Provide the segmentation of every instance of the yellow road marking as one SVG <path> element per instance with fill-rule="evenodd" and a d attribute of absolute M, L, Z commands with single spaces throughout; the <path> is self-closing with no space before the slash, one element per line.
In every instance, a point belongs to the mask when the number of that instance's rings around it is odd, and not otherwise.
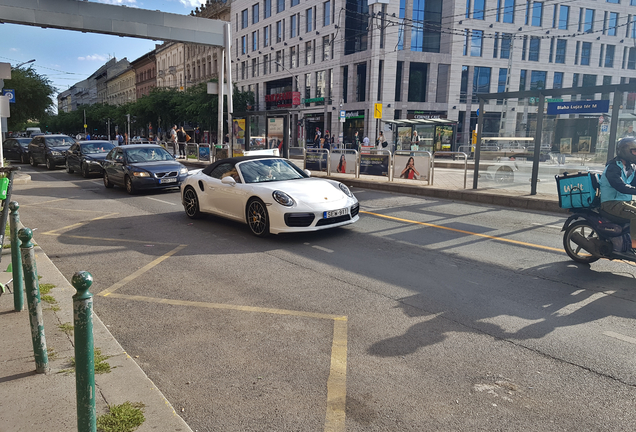
<path fill-rule="evenodd" d="M 477 233 L 459 229 L 423 222 L 406 219 L 365 211 L 361 211 L 359 212 L 383 218 L 412 224 L 416 224 L 440 229 L 489 239 L 513 244 L 563 253 L 565 252 L 561 249 L 540 245 L 504 238 L 500 237 Z"/>
<path fill-rule="evenodd" d="M 327 403 L 324 432 L 345 432 L 346 406 L 347 340 L 348 323 L 346 316 L 300 311 L 280 309 L 192 301 L 149 297 L 144 296 L 113 293 L 118 286 L 113 289 L 105 290 L 97 295 L 153 303 L 195 307 L 253 312 L 301 317 L 333 320 L 334 324 L 329 376 L 327 383 Z"/>
<path fill-rule="evenodd" d="M 65 212 L 81 212 L 100 213 L 106 213 L 108 212 L 96 210 L 76 209 L 61 208 L 51 207 L 47 207 L 47 210 L 59 210 Z M 24 206 L 28 206 L 30 205 L 26 205 Z"/>
<path fill-rule="evenodd" d="M 125 243 L 137 243 L 159 245 L 174 245 L 178 243 L 173 242 L 161 242 L 141 240 L 114 238 L 94 237 L 88 236 L 70 235 L 62 233 L 47 232 L 45 233 L 41 233 L 39 234 L 54 236 L 62 236 L 70 238 L 107 241 Z"/>
<path fill-rule="evenodd" d="M 327 408 L 324 431 L 327 432 L 343 432 L 345 429 L 346 407 L 346 381 L 347 359 L 347 319 L 334 319 L 334 332 L 332 344 L 332 349 L 330 373 L 327 383 Z"/>
<path fill-rule="evenodd" d="M 74 198 L 76 197 L 72 197 L 70 198 L 63 198 L 45 201 L 37 203 L 21 205 L 21 207 L 26 207 L 35 206 L 43 204 L 47 204 L 49 203 L 67 200 Z"/>
<path fill-rule="evenodd" d="M 114 284 L 110 287 L 104 290 L 97 294 L 101 296 L 108 296 L 116 290 L 145 273 L 162 262 L 166 259 L 180 251 L 186 247 L 187 245 L 182 244 L 177 247 L 171 251 L 154 260 L 140 269 L 118 282 Z"/>
<path fill-rule="evenodd" d="M 83 225 L 90 223 L 90 222 L 102 219 L 119 214 L 120 213 L 110 213 L 105 215 L 99 216 L 95 218 L 90 219 L 90 220 L 77 223 L 64 227 L 49 231 L 43 234 L 45 234 L 50 235 L 63 230 L 67 230 Z"/>

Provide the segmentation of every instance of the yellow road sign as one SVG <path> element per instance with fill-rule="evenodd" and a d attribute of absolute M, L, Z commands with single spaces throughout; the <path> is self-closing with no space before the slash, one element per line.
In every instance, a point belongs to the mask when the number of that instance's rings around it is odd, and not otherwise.
<path fill-rule="evenodd" d="M 382 104 L 380 103 L 375 103 L 374 106 L 374 118 L 377 119 L 381 119 L 382 117 Z"/>

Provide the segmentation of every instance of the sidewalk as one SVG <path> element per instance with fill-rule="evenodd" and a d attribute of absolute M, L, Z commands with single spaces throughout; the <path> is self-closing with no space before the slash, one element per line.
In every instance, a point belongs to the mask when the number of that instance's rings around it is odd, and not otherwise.
<path fill-rule="evenodd" d="M 0 359 L 0 385 L 2 389 L 0 400 L 0 431 L 15 432 L 49 431 L 54 432 L 77 431 L 75 374 L 63 371 L 71 368 L 70 359 L 74 357 L 73 336 L 62 331 L 60 325 L 73 323 L 73 309 L 72 300 L 75 290 L 40 248 L 36 248 L 36 264 L 41 284 L 55 284 L 50 294 L 56 301 L 55 305 L 42 302 L 46 341 L 49 354 L 50 373 L 36 375 L 28 311 L 14 312 L 13 294 L 6 293 L 0 297 L 0 324 L 2 328 Z M 136 430 L 140 432 L 161 431 L 192 431 L 137 364 L 122 348 L 99 318 L 93 314 L 94 346 L 109 357 L 106 361 L 110 364 L 111 372 L 95 375 L 97 416 L 108 413 L 108 405 L 118 405 L 128 401 L 133 403 L 142 402 L 145 406 L 144 410 L 145 422 Z M 6 269 L 11 259 L 9 249 L 4 249 L 1 268 Z M 11 273 L 1 272 L 0 282 L 5 283 L 11 278 Z"/>

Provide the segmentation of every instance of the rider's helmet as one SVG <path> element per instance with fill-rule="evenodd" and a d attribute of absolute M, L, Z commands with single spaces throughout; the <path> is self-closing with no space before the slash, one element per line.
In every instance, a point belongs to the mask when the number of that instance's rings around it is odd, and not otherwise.
<path fill-rule="evenodd" d="M 636 138 L 630 137 L 625 137 L 620 140 L 617 147 L 617 153 L 620 158 L 627 161 L 632 164 L 636 164 Z"/>

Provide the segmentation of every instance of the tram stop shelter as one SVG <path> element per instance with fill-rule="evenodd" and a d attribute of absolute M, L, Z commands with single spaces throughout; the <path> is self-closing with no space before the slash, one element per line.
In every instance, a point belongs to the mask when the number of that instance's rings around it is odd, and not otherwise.
<path fill-rule="evenodd" d="M 457 123 L 451 120 L 438 118 L 428 118 L 426 119 L 415 119 L 383 120 L 383 123 L 389 124 L 393 130 L 393 135 L 394 139 L 393 146 L 394 150 L 399 151 L 403 150 L 424 151 L 428 151 L 432 153 L 436 151 L 456 151 L 456 135 Z"/>

